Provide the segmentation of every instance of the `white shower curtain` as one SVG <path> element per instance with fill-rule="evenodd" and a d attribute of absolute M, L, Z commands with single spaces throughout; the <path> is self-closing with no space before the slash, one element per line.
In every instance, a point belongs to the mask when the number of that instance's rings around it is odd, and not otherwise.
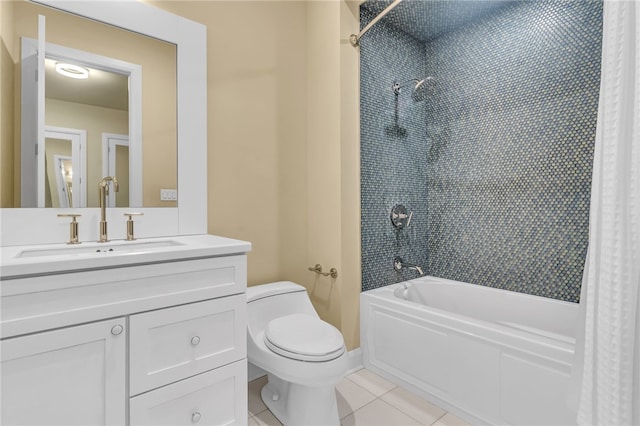
<path fill-rule="evenodd" d="M 640 166 L 640 3 L 633 1 L 604 1 L 604 15 L 601 88 L 596 136 L 590 215 L 589 246 L 581 295 L 581 304 L 585 315 L 584 330 L 583 365 L 577 421 L 583 425 L 640 425 Z"/>

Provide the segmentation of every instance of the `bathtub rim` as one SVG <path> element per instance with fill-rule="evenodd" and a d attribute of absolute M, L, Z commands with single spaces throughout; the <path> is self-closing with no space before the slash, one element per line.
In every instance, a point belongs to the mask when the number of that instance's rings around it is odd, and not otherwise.
<path fill-rule="evenodd" d="M 424 309 L 424 307 L 449 315 L 458 316 L 462 318 L 468 318 L 488 324 L 494 324 L 527 332 L 546 338 L 552 341 L 560 341 L 575 346 L 576 342 L 576 336 L 578 329 L 577 317 L 579 313 L 580 307 L 579 303 L 570 302 L 536 295 L 501 289 L 458 281 L 432 276 L 424 276 L 401 282 L 379 287 L 362 292 L 361 295 L 375 295 L 384 299 L 395 301 L 401 303 L 406 303 L 419 309 Z M 455 286 L 468 290 L 499 295 L 507 292 L 510 297 L 514 297 L 530 299 L 534 300 L 538 303 L 543 303 L 574 311 L 572 314 L 576 315 L 575 323 L 571 325 L 574 332 L 571 336 L 563 333 L 525 325 L 521 327 L 508 324 L 507 321 L 494 321 L 454 312 L 432 305 L 427 305 L 407 299 L 398 298 L 394 293 L 398 289 L 405 286 L 420 285 L 424 285 L 428 284 L 428 280 L 434 280 L 436 285 Z M 534 331 L 522 330 L 528 328 Z"/>

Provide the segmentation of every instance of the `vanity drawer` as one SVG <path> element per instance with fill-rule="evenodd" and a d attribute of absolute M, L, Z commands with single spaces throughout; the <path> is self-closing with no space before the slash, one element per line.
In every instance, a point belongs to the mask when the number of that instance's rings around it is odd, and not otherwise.
<path fill-rule="evenodd" d="M 132 396 L 241 359 L 246 358 L 246 294 L 232 296 L 134 315 L 130 317 L 130 395 Z"/>
<path fill-rule="evenodd" d="M 246 291 L 246 255 L 234 255 L 112 268 L 100 270 L 81 270 L 77 272 L 3 280 L 0 295 L 0 331 L 3 338 L 125 315 L 242 293 Z"/>
<path fill-rule="evenodd" d="M 247 424 L 247 368 L 246 359 L 181 381 L 130 399 L 130 426 L 142 425 L 235 425 Z"/>

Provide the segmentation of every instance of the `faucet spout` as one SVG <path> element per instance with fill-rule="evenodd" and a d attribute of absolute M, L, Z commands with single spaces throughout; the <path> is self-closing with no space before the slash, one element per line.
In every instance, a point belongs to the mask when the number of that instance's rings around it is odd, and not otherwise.
<path fill-rule="evenodd" d="M 101 212 L 100 228 L 99 233 L 99 238 L 98 242 L 108 242 L 107 226 L 106 215 L 107 195 L 109 194 L 109 182 L 112 182 L 114 191 L 117 192 L 119 191 L 119 185 L 117 180 L 115 176 L 108 176 L 103 178 L 102 178 L 98 184 L 99 192 L 99 205 Z"/>
<path fill-rule="evenodd" d="M 422 268 L 420 266 L 404 262 L 400 257 L 395 257 L 394 260 L 394 269 L 399 272 L 400 271 L 404 268 L 417 271 L 420 276 L 424 276 L 425 275 Z"/>

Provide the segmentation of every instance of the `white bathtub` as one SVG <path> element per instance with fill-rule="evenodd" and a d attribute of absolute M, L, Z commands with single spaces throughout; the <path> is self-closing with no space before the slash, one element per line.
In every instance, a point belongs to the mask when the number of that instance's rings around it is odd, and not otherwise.
<path fill-rule="evenodd" d="M 567 406 L 567 395 L 575 345 L 574 331 L 578 315 L 577 304 L 431 277 L 430 276 L 361 293 L 361 345 L 365 367 L 396 383 L 418 392 L 436 404 L 473 423 L 524 425 L 575 425 L 575 414 Z"/>

